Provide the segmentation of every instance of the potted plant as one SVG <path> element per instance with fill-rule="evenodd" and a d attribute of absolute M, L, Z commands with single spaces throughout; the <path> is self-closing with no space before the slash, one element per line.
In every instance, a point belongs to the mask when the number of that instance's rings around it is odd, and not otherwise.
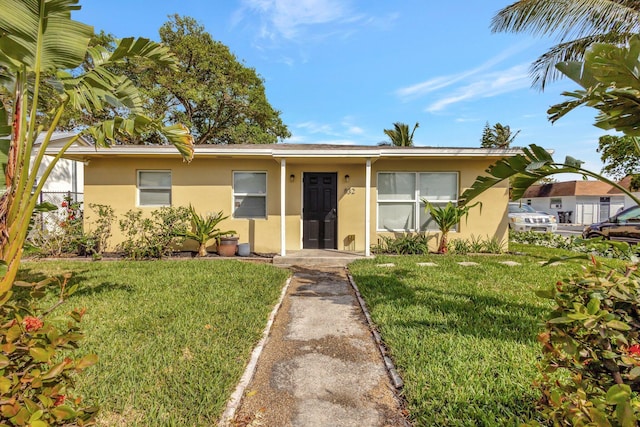
<path fill-rule="evenodd" d="M 228 231 L 220 231 L 217 227 L 220 222 L 228 218 L 228 216 L 224 216 L 222 211 L 215 214 L 201 215 L 196 212 L 191 204 L 189 210 L 191 217 L 192 229 L 175 233 L 179 236 L 187 238 L 196 241 L 199 245 L 198 252 L 198 256 L 203 257 L 207 255 L 206 243 L 215 238 L 220 249 L 220 242 L 221 236 L 231 235 L 236 232 L 232 230 Z"/>
<path fill-rule="evenodd" d="M 234 231 L 230 231 L 226 233 L 221 233 L 217 238 L 217 249 L 218 255 L 227 257 L 230 256 L 234 256 L 236 252 L 238 244 L 238 236 L 233 236 Z"/>

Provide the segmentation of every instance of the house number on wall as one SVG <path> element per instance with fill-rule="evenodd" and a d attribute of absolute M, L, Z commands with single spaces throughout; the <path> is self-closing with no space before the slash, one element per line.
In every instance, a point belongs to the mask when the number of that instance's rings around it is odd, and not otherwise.
<path fill-rule="evenodd" d="M 344 194 L 347 195 L 351 195 L 355 194 L 355 188 L 353 187 L 346 187 L 344 190 Z"/>

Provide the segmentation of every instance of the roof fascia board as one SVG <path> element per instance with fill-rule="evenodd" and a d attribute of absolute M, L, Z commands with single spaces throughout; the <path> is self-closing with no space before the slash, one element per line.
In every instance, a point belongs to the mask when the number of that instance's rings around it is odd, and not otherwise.
<path fill-rule="evenodd" d="M 518 149 L 501 150 L 473 148 L 445 148 L 427 147 L 423 148 L 415 147 L 408 149 L 387 149 L 383 148 L 361 149 L 339 148 L 325 149 L 289 149 L 267 148 L 250 148 L 234 149 L 209 146 L 205 147 L 197 146 L 195 150 L 195 155 L 223 157 L 227 156 L 240 157 L 251 156 L 281 158 L 341 158 L 345 157 L 356 158 L 432 157 L 507 157 L 522 154 L 522 150 Z M 111 155 L 118 156 L 142 156 L 146 155 L 157 156 L 179 156 L 179 152 L 172 146 L 155 147 L 151 146 L 130 146 L 124 147 L 116 146 L 109 148 L 98 148 L 91 146 L 80 145 L 71 147 L 67 150 L 67 154 L 91 156 Z M 45 152 L 49 154 L 57 154 L 58 150 L 53 147 Z"/>

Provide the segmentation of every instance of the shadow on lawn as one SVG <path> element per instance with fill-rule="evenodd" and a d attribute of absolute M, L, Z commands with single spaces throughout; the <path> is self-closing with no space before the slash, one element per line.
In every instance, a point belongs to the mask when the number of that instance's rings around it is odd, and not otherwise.
<path fill-rule="evenodd" d="M 405 280 L 411 280 L 411 272 L 403 270 L 395 270 L 393 275 L 366 275 L 352 274 L 374 316 L 378 306 L 391 307 L 400 315 L 394 317 L 393 325 L 408 329 L 423 329 L 430 332 L 467 335 L 485 339 L 497 339 L 522 343 L 531 343 L 541 328 L 541 322 L 548 309 L 543 307 L 494 296 L 456 290 L 453 286 L 449 288 L 431 287 L 427 285 L 413 287 L 406 285 Z"/>
<path fill-rule="evenodd" d="M 120 283 L 108 282 L 102 282 L 98 284 L 93 284 L 90 277 L 86 274 L 91 271 L 86 269 L 84 270 L 78 270 L 74 271 L 67 284 L 67 289 L 77 284 L 80 285 L 78 289 L 69 299 L 79 296 L 87 296 L 100 294 L 105 292 L 118 291 L 132 292 L 134 289 L 129 285 Z M 63 280 L 63 273 L 52 275 L 46 275 L 39 271 L 29 268 L 24 268 L 19 271 L 17 280 L 32 283 L 36 283 L 50 278 L 54 278 L 61 281 Z M 13 287 L 14 293 L 19 297 L 28 297 L 30 290 L 29 288 Z M 59 288 L 57 281 L 50 284 L 47 288 L 47 292 L 54 294 L 59 294 Z"/>

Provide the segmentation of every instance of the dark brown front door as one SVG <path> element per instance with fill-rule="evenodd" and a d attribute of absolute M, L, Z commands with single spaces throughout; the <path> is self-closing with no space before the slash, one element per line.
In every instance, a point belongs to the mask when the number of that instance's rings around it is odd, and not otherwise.
<path fill-rule="evenodd" d="M 337 173 L 304 173 L 303 212 L 303 247 L 306 249 L 336 249 L 337 231 Z"/>

